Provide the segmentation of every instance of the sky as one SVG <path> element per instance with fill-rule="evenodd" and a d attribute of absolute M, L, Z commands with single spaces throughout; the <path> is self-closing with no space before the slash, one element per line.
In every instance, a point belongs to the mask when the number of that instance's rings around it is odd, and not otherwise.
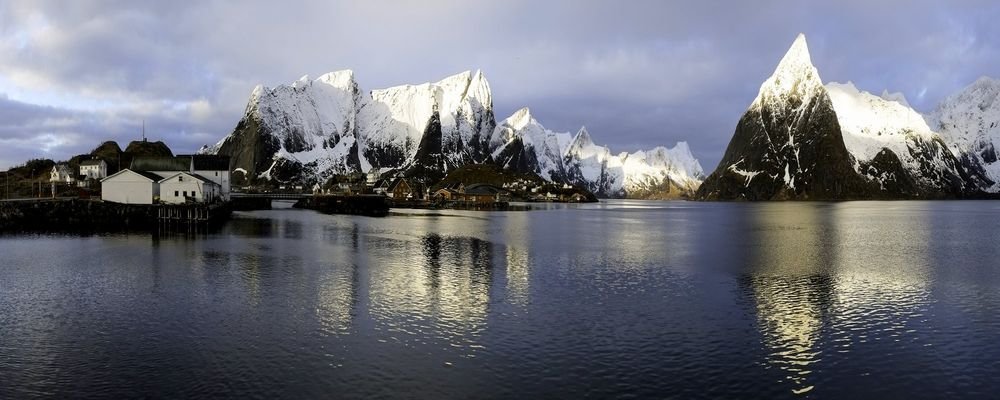
<path fill-rule="evenodd" d="M 717 165 L 740 117 L 799 32 L 806 34 L 812 59 L 825 83 L 853 81 L 861 90 L 902 92 L 917 111 L 930 112 L 936 104 L 981 76 L 1000 76 L 1000 2 L 990 1 L 607 1 L 435 1 L 201 1 L 193 2 L 0 0 L 0 169 L 15 166 L 33 158 L 67 159 L 113 139 L 124 145 L 139 138 L 143 121 L 150 140 L 164 140 L 176 153 L 188 153 L 218 141 L 233 130 L 255 85 L 274 86 L 336 70 L 352 69 L 363 90 L 438 80 L 465 70 L 482 69 L 491 85 L 498 120 L 527 105 L 541 124 L 555 131 L 575 132 L 585 125 L 595 141 L 618 153 L 686 141 L 708 173 Z"/>

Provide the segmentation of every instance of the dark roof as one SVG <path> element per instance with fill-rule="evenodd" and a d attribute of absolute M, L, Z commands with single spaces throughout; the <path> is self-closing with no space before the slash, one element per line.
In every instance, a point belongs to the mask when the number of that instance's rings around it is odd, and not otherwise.
<path fill-rule="evenodd" d="M 376 188 L 388 187 L 392 182 L 392 180 L 390 179 L 379 179 L 372 185 Z"/>
<path fill-rule="evenodd" d="M 205 177 L 198 174 L 190 173 L 182 171 L 163 178 L 159 180 L 161 182 L 182 174 L 185 175 L 190 176 L 204 183 L 215 185 L 219 185 L 211 180 Z"/>
<path fill-rule="evenodd" d="M 503 193 L 506 191 L 493 185 L 487 184 L 475 183 L 477 184 L 471 184 L 465 187 L 465 193 L 469 194 L 473 194 L 492 195 Z"/>
<path fill-rule="evenodd" d="M 143 171 L 136 171 L 132 170 L 132 172 L 134 172 L 138 174 L 158 182 L 158 181 L 162 179 L 162 177 L 157 174 L 151 172 Z"/>
<path fill-rule="evenodd" d="M 156 174 L 150 172 L 142 171 L 137 171 L 126 168 L 114 174 L 101 180 L 104 181 L 110 179 L 126 172 L 131 172 L 139 175 L 156 182 L 161 181 L 162 177 Z"/>
<path fill-rule="evenodd" d="M 230 171 L 230 156 L 206 155 L 183 155 L 177 157 L 188 157 L 193 158 L 194 170 L 197 171 Z"/>
<path fill-rule="evenodd" d="M 456 182 L 447 186 L 447 188 L 457 190 L 465 186 L 464 185 L 462 182 Z"/>
<path fill-rule="evenodd" d="M 92 159 L 88 160 L 85 160 L 80 163 L 81 166 L 86 166 L 99 165 L 104 160 L 96 159 Z"/>
<path fill-rule="evenodd" d="M 134 171 L 190 171 L 190 157 L 137 157 L 133 159 L 129 168 Z"/>

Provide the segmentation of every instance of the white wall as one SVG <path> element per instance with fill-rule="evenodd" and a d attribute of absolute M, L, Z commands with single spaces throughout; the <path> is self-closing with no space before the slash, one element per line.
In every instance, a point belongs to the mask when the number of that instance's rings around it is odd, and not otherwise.
<path fill-rule="evenodd" d="M 220 191 L 218 186 L 205 183 L 189 175 L 177 175 L 169 178 L 160 182 L 161 202 L 169 204 L 181 204 L 185 202 L 185 191 L 189 197 L 194 197 L 197 202 L 210 202 L 215 198 L 220 197 Z"/>
<path fill-rule="evenodd" d="M 75 180 L 72 174 L 68 172 L 67 168 L 67 173 L 63 173 L 56 168 L 58 167 L 54 167 L 50 174 L 50 182 L 56 182 L 73 183 Z"/>
<path fill-rule="evenodd" d="M 228 201 L 230 197 L 231 186 L 230 171 L 195 171 L 193 172 L 220 185 L 220 193 L 224 201 Z"/>
<path fill-rule="evenodd" d="M 97 165 L 89 165 L 80 167 L 80 175 L 84 175 L 89 178 L 96 179 L 101 179 L 107 176 L 107 168 L 106 163 L 103 162 Z"/>
<path fill-rule="evenodd" d="M 130 204 L 152 204 L 154 199 L 158 194 L 158 185 L 145 177 L 130 171 L 126 171 L 109 179 L 102 181 L 101 185 L 102 191 L 102 200 L 112 202 Z"/>

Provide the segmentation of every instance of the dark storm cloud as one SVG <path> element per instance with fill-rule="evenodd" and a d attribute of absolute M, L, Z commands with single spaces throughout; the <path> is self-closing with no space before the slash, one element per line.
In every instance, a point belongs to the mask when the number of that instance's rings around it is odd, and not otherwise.
<path fill-rule="evenodd" d="M 352 68 L 365 89 L 436 80 L 466 69 L 483 68 L 492 84 L 498 119 L 528 105 L 537 119 L 552 130 L 573 132 L 585 124 L 597 141 L 621 152 L 686 140 L 708 170 L 718 162 L 739 117 L 798 32 L 807 34 L 814 61 L 825 81 L 853 81 L 866 91 L 902 91 L 919 111 L 929 111 L 934 104 L 981 75 L 1000 76 L 1000 54 L 994 39 L 1000 36 L 1000 6 L 989 1 L 939 2 L 933 1 L 743 2 L 718 1 L 680 2 L 638 1 L 624 2 L 533 1 L 206 2 L 187 3 L 116 1 L 80 2 L 18 1 L 0 3 L 0 90 L 10 97 L 1 101 L 0 167 L 38 156 L 62 157 L 85 151 L 106 139 L 134 139 L 144 118 L 152 137 L 165 139 L 176 151 L 187 152 L 225 136 L 239 118 L 251 88 L 259 82 L 270 86 L 338 69 Z"/>

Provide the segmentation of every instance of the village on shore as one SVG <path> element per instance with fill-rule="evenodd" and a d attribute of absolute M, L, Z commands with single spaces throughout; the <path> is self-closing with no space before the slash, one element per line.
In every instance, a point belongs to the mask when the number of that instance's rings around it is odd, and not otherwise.
<path fill-rule="evenodd" d="M 508 210 L 510 202 L 596 202 L 592 193 L 567 185 L 520 177 L 512 178 L 490 166 L 471 165 L 456 171 L 434 185 L 428 185 L 413 178 L 375 170 L 362 174 L 341 175 L 310 188 L 280 184 L 249 184 L 238 172 L 234 183 L 229 156 L 193 154 L 176 156 L 163 142 L 150 142 L 144 139 L 130 143 L 124 151 L 113 141 L 105 142 L 89 153 L 58 163 L 48 160 L 33 160 L 4 172 L 3 208 L 0 212 L 0 220 L 28 219 L 24 204 L 31 204 L 37 214 L 38 203 L 71 200 L 102 203 L 105 207 L 118 207 L 118 215 L 133 215 L 145 205 L 157 211 L 141 211 L 142 219 L 165 219 L 193 223 L 207 222 L 232 210 L 269 209 L 271 200 L 282 199 L 298 200 L 297 207 L 317 209 L 322 212 L 373 215 L 386 215 L 389 208 L 467 209 L 472 210 Z"/>

